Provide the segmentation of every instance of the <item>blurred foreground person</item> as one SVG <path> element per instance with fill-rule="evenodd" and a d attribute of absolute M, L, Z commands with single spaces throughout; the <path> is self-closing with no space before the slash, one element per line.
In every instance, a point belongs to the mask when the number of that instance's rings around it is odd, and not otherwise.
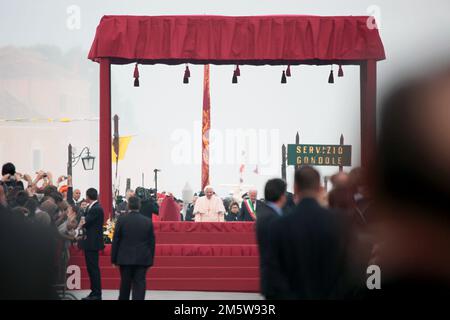
<path fill-rule="evenodd" d="M 258 219 L 256 223 L 256 230 L 260 260 L 260 283 L 262 295 L 269 299 L 273 296 L 270 287 L 270 280 L 266 278 L 268 277 L 267 269 L 270 265 L 269 260 L 269 250 L 271 245 L 270 238 L 270 233 L 273 221 L 279 218 L 283 215 L 283 208 L 285 205 L 287 200 L 286 191 L 287 187 L 285 181 L 281 179 L 272 179 L 266 182 L 264 193 L 265 199 L 265 204 L 262 201 L 258 209 Z"/>
<path fill-rule="evenodd" d="M 441 295 L 447 298 L 450 293 L 450 105 L 450 71 L 410 83 L 395 91 L 387 100 L 383 110 L 376 170 L 374 175 L 379 217 L 377 237 L 379 241 L 373 262 L 379 266 L 381 271 L 381 290 L 372 290 L 377 296 L 387 298 L 429 298 Z"/>
<path fill-rule="evenodd" d="M 295 172 L 294 187 L 295 196 L 299 201 L 298 205 L 289 213 L 274 221 L 270 238 L 270 248 L 268 261 L 267 276 L 271 292 L 269 299 L 327 299 L 339 298 L 339 284 L 345 270 L 345 256 L 342 243 L 342 231 L 337 220 L 337 216 L 327 209 L 320 206 L 318 200 L 321 196 L 320 175 L 313 167 L 303 166 Z"/>
<path fill-rule="evenodd" d="M 121 282 L 120 289 L 119 300 L 129 300 L 131 290 L 133 300 L 144 300 L 146 288 L 146 274 L 149 267 L 153 264 L 153 260 L 155 248 L 155 239 L 152 221 L 148 218 L 139 213 L 141 203 L 139 198 L 133 196 L 128 199 L 128 214 L 119 217 L 114 234 L 112 245 L 111 260 L 111 264 L 120 266 Z"/>
<path fill-rule="evenodd" d="M 340 298 L 358 298 L 359 291 L 362 285 L 366 283 L 367 275 L 367 269 L 373 248 L 373 237 L 365 221 L 361 215 L 354 197 L 354 189 L 346 173 L 338 173 L 341 179 L 341 183 L 333 183 L 333 188 L 328 195 L 328 201 L 329 207 L 336 215 L 344 231 L 343 236 L 348 252 L 346 264 L 346 271 L 341 274 L 341 289 L 345 290 L 345 295 Z"/>
<path fill-rule="evenodd" d="M 86 192 L 86 199 L 89 204 L 83 217 L 81 224 L 86 230 L 86 238 L 80 241 L 80 247 L 84 250 L 86 265 L 89 276 L 91 287 L 91 293 L 82 300 L 102 300 L 101 277 L 99 263 L 99 251 L 104 249 L 103 234 L 103 228 L 104 214 L 103 209 L 97 201 L 98 197 L 97 189 L 89 188 Z"/>
<path fill-rule="evenodd" d="M 11 212 L 0 204 L 0 300 L 58 299 L 54 286 L 55 280 L 54 276 L 55 274 L 54 266 L 56 247 L 54 234 L 49 226 L 35 223 L 22 219 L 15 218 Z"/>

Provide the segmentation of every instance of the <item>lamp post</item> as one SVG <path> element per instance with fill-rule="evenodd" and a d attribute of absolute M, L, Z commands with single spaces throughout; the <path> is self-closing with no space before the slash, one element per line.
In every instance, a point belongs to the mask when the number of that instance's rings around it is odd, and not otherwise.
<path fill-rule="evenodd" d="M 155 191 L 155 195 L 157 192 L 157 178 L 158 172 L 162 171 L 159 169 L 155 169 L 152 171 L 154 171 L 154 175 Z"/>
<path fill-rule="evenodd" d="M 85 170 L 89 171 L 94 169 L 95 157 L 90 154 L 90 151 L 88 147 L 84 147 L 81 152 L 77 155 L 73 154 L 72 146 L 73 145 L 69 144 L 68 149 L 68 153 L 67 174 L 68 176 L 72 176 L 72 168 L 77 165 L 77 164 L 81 158 L 83 164 L 84 170 Z"/>

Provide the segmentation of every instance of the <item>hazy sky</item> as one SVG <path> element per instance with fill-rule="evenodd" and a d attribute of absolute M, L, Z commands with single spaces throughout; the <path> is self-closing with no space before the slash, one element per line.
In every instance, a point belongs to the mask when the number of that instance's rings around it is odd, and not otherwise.
<path fill-rule="evenodd" d="M 87 54 L 94 36 L 96 27 L 102 16 L 114 14 L 139 15 L 189 14 L 247 15 L 278 14 L 345 15 L 376 15 L 388 59 L 378 64 L 378 83 L 380 96 L 389 83 L 408 72 L 418 72 L 428 65 L 425 61 L 444 63 L 450 51 L 450 20 L 448 16 L 450 5 L 448 0 L 413 1 L 401 0 L 295 1 L 280 0 L 274 1 L 184 1 L 64 1 L 12 1 L 0 0 L 0 47 L 9 46 L 27 47 L 41 44 L 58 46 L 63 52 L 78 46 Z M 360 155 L 359 70 L 355 67 L 345 67 L 345 76 L 333 85 L 327 83 L 329 67 L 294 67 L 288 85 L 280 85 L 281 67 L 242 67 L 238 85 L 231 84 L 233 66 L 211 66 L 211 81 L 212 128 L 216 130 L 216 149 L 212 148 L 217 160 L 211 164 L 211 182 L 223 195 L 231 188 L 222 185 L 238 183 L 239 179 L 240 152 L 223 146 L 228 143 L 227 132 L 232 134 L 241 129 L 250 129 L 257 134 L 257 160 L 246 159 L 245 183 L 255 185 L 261 190 L 266 179 L 280 174 L 280 144 L 293 142 L 296 131 L 300 132 L 302 142 L 314 144 L 338 144 L 340 133 L 344 134 L 346 143 L 353 146 L 353 163 L 358 166 Z M 152 185 L 150 174 L 155 167 L 161 169 L 159 188 L 181 195 L 181 190 L 187 181 L 196 191 L 200 185 L 200 163 L 195 159 L 199 157 L 203 66 L 190 66 L 191 76 L 189 85 L 182 85 L 183 66 L 144 66 L 140 68 L 141 88 L 132 87 L 133 65 L 113 66 L 112 79 L 113 83 L 112 108 L 121 118 L 121 133 L 134 135 L 126 159 L 119 165 L 123 187 L 126 176 L 132 178 L 133 186 L 140 182 L 142 171 L 146 174 L 146 186 Z M 68 15 L 67 10 L 72 4 L 79 7 L 81 20 L 80 29 L 71 30 L 66 25 Z M 234 161 L 226 161 L 226 156 L 234 150 L 237 154 Z M 321 168 L 322 173 L 331 174 L 336 168 Z M 76 134 L 77 127 L 73 123 L 67 130 Z M 261 170 L 259 176 L 252 172 L 256 166 Z M 94 136 L 85 144 L 91 144 L 99 138 Z M 60 152 L 63 165 L 65 154 Z M 290 167 L 288 181 L 293 171 Z M 245 150 L 248 158 L 251 151 Z"/>

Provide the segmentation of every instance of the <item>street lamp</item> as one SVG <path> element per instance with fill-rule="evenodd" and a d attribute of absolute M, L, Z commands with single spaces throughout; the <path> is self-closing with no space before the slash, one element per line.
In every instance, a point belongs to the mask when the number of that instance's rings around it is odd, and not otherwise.
<path fill-rule="evenodd" d="M 75 155 L 72 150 L 72 146 L 73 145 L 69 144 L 68 149 L 68 157 L 67 172 L 68 176 L 72 176 L 72 168 L 77 165 L 77 164 L 81 158 L 83 164 L 84 170 L 85 170 L 89 171 L 94 169 L 94 167 L 95 157 L 90 154 L 90 151 L 88 147 L 84 147 L 80 153 L 78 154 L 80 155 Z"/>

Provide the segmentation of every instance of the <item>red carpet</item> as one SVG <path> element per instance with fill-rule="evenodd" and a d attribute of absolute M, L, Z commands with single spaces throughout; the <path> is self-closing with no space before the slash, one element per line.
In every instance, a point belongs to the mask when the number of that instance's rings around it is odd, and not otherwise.
<path fill-rule="evenodd" d="M 243 222 L 209 223 L 175 222 L 155 222 L 154 226 L 156 239 L 156 251 L 154 265 L 147 274 L 147 289 L 158 290 L 220 291 L 251 292 L 259 292 L 259 282 L 258 251 L 255 240 L 254 223 Z M 104 289 L 118 289 L 120 284 L 119 270 L 112 267 L 110 261 L 110 248 L 108 244 L 101 253 L 100 260 L 102 279 L 102 285 Z M 82 276 L 81 289 L 89 289 L 89 282 L 82 252 L 74 247 L 71 252 L 70 264 L 80 266 Z"/>

